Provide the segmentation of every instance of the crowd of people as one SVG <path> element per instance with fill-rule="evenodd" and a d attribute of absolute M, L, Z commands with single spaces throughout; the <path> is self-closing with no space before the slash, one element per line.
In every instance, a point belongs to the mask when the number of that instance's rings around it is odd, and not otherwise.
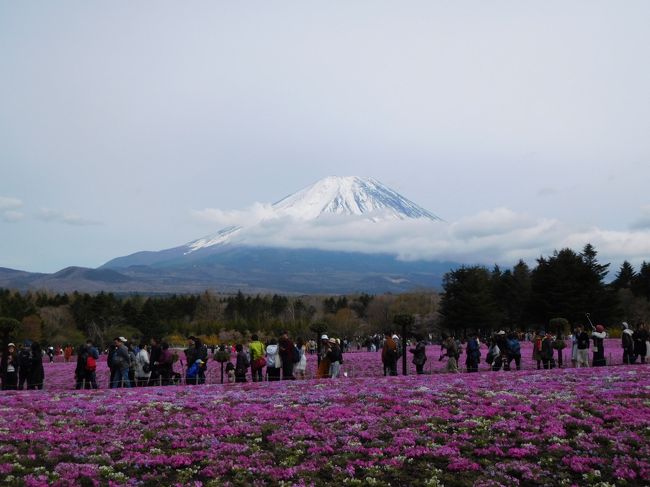
<path fill-rule="evenodd" d="M 2 390 L 43 389 L 44 381 L 43 353 L 40 344 L 26 339 L 19 351 L 14 343 L 8 343 L 6 348 L 3 352 L 0 362 L 2 385 Z"/>
<path fill-rule="evenodd" d="M 551 369 L 564 366 L 563 359 L 567 341 L 563 336 L 542 330 L 537 333 L 523 334 L 513 331 L 507 332 L 502 330 L 482 339 L 476 334 L 470 334 L 463 343 L 451 335 L 443 334 L 440 341 L 440 361 L 447 357 L 445 372 L 458 372 L 464 344 L 466 372 L 478 372 L 482 346 L 488 347 L 484 360 L 492 371 L 507 370 L 521 370 L 521 340 L 532 341 L 532 359 L 538 369 Z M 582 325 L 577 325 L 568 338 L 571 348 L 571 366 L 576 367 L 590 367 L 589 353 L 592 352 L 591 366 L 595 367 L 608 365 L 605 354 L 605 340 L 608 334 L 602 325 L 596 325 L 589 334 Z M 627 323 L 622 322 L 622 338 L 623 364 L 646 363 L 646 358 L 650 351 L 650 334 L 644 322 L 639 323 L 635 331 Z M 397 336 L 386 334 L 382 348 L 382 360 L 384 367 L 384 375 L 397 375 L 396 363 L 400 356 Z M 415 366 L 418 374 L 424 373 L 423 366 L 426 361 L 426 343 L 422 338 L 418 338 L 415 348 L 409 350 L 413 355 L 412 362 Z"/>
<path fill-rule="evenodd" d="M 439 362 L 446 358 L 445 372 L 458 372 L 463 351 L 467 372 L 478 372 L 483 348 L 487 348 L 484 361 L 492 371 L 521 370 L 521 340 L 532 342 L 532 359 L 539 369 L 550 369 L 563 366 L 564 351 L 569 340 L 571 349 L 571 366 L 576 367 L 602 366 L 607 365 L 604 346 L 607 333 L 600 324 L 588 332 L 579 324 L 567 338 L 549 332 L 525 333 L 499 331 L 487 337 L 471 334 L 462 341 L 451 335 L 442 334 L 440 340 L 432 341 L 431 337 L 417 336 L 405 344 L 397 334 L 388 332 L 381 336 L 376 335 L 356 343 L 359 350 L 362 342 L 369 350 L 380 350 L 384 376 L 397 376 L 397 365 L 406 350 L 418 374 L 424 374 L 427 360 L 426 347 L 435 344 L 440 346 Z M 294 344 L 285 330 L 277 339 L 273 338 L 264 344 L 255 333 L 246 347 L 241 343 L 211 349 L 212 361 L 223 365 L 227 382 L 243 383 L 250 379 L 254 382 L 305 379 L 309 357 L 317 354 L 318 365 L 315 377 L 336 379 L 340 376 L 344 352 L 349 350 L 351 342 L 323 335 L 319 342 L 297 338 Z M 208 347 L 197 337 L 190 336 L 184 351 L 174 351 L 168 343 L 153 338 L 148 342 L 132 343 L 120 335 L 104 352 L 110 373 L 109 388 L 183 384 L 197 385 L 206 383 L 206 372 L 210 355 Z M 3 390 L 43 389 L 45 379 L 43 357 L 50 355 L 49 349 L 43 350 L 38 342 L 25 340 L 19 350 L 14 343 L 9 343 L 3 352 L 0 364 L 0 376 Z M 67 363 L 76 355 L 76 365 L 74 375 L 76 389 L 98 389 L 96 370 L 101 354 L 98 348 L 89 340 L 75 350 L 68 346 L 61 350 Z M 645 363 L 650 349 L 650 335 L 645 323 L 639 323 L 634 330 L 624 321 L 622 333 L 623 364 Z M 178 361 L 182 372 L 176 372 L 175 365 Z"/>

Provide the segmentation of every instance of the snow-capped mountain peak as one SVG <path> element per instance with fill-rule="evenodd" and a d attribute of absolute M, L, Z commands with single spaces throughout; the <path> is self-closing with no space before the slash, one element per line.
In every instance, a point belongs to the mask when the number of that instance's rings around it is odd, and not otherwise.
<path fill-rule="evenodd" d="M 273 204 L 262 222 L 280 218 L 289 218 L 301 222 L 314 221 L 326 215 L 353 216 L 361 217 L 373 222 L 418 219 L 436 222 L 442 219 L 402 196 L 373 178 L 331 176 L 324 178 L 309 186 L 292 194 Z M 230 242 L 235 238 L 243 238 L 247 229 L 242 226 L 234 225 L 225 228 L 216 233 L 186 244 L 186 254 L 205 248 Z"/>
<path fill-rule="evenodd" d="M 288 216 L 303 220 L 311 220 L 326 214 L 351 215 L 363 215 L 395 219 L 424 218 L 436 221 L 441 219 L 372 178 L 348 177 L 341 177 L 331 176 L 323 179 L 275 203 L 273 208 L 278 216 Z"/>

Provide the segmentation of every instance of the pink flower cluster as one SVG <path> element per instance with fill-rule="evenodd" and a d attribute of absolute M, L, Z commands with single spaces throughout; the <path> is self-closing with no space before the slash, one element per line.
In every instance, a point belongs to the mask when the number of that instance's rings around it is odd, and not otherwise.
<path fill-rule="evenodd" d="M 650 483 L 650 404 L 648 400 L 650 368 L 645 366 L 621 366 L 587 369 L 393 377 L 368 377 L 333 380 L 162 387 L 89 391 L 11 391 L 0 395 L 0 475 L 15 485 L 264 485 L 284 482 L 288 485 L 336 485 L 352 481 L 390 485 L 439 484 L 450 485 L 586 485 L 597 481 L 626 486 Z"/>

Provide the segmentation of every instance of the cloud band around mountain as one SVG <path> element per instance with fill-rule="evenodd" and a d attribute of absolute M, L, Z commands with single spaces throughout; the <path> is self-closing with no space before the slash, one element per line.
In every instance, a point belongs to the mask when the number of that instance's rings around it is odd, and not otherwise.
<path fill-rule="evenodd" d="M 244 229 L 237 234 L 233 243 L 255 246 L 272 246 L 292 248 L 316 248 L 324 250 L 397 254 L 402 260 L 437 260 L 490 265 L 494 264 L 511 265 L 520 259 L 532 263 L 535 259 L 566 247 L 579 251 L 588 242 L 597 248 L 601 262 L 621 263 L 624 259 L 637 264 L 650 257 L 650 225 L 635 225 L 630 231 L 614 231 L 593 227 L 580 228 L 568 225 L 556 219 L 536 218 L 505 208 L 497 208 L 480 212 L 452 223 L 438 222 L 422 219 L 371 221 L 365 216 L 353 216 L 325 215 L 313 220 L 301 221 L 288 217 L 273 217 L 271 206 L 257 203 L 248 210 L 230 212 L 207 209 L 193 212 L 193 217 L 217 225 L 241 225 Z"/>

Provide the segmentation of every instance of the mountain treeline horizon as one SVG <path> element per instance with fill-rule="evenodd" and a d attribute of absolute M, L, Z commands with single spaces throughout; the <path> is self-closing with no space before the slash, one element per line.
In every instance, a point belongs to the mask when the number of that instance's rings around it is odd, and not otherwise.
<path fill-rule="evenodd" d="M 209 345 L 247 341 L 254 332 L 265 338 L 276 336 L 285 328 L 294 337 L 313 338 L 323 330 L 335 336 L 353 338 L 394 330 L 396 317 L 407 314 L 414 318 L 410 333 L 422 336 L 447 331 L 461 337 L 472 331 L 486 333 L 502 329 L 519 330 L 541 330 L 560 319 L 569 325 L 582 324 L 589 325 L 585 314 L 589 312 L 593 323 L 605 324 L 615 334 L 622 320 L 634 325 L 650 319 L 650 264 L 644 261 L 638 271 L 625 260 L 611 282 L 605 283 L 610 264 L 599 264 L 596 249 L 588 243 L 579 253 L 567 248 L 537 259 L 537 265 L 531 269 L 522 259 L 510 269 L 465 266 L 446 272 L 441 292 L 422 290 L 403 293 L 287 296 L 279 294 L 246 295 L 240 291 L 234 295 L 220 295 L 206 291 L 200 294 L 177 294 L 161 296 L 74 293 L 22 292 L 0 288 L 0 331 L 3 341 L 30 339 L 48 345 L 81 344 L 86 338 L 104 346 L 116 336 L 125 336 L 134 341 L 146 341 L 153 336 L 177 345 L 184 344 L 187 336 L 196 334 Z"/>

